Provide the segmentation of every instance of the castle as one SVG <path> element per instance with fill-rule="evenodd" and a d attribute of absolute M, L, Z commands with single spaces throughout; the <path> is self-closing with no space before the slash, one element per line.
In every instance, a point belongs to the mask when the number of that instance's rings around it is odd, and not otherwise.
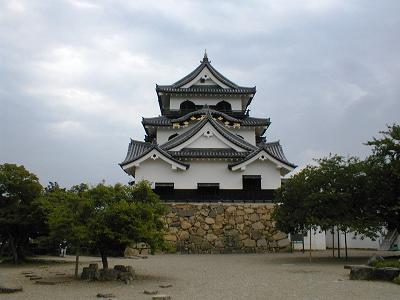
<path fill-rule="evenodd" d="M 279 141 L 269 142 L 264 135 L 271 123 L 269 118 L 256 118 L 249 116 L 248 108 L 256 94 L 256 87 L 242 87 L 228 79 L 213 67 L 205 52 L 204 56 L 198 67 L 186 76 L 171 85 L 156 85 L 156 89 L 161 115 L 157 117 L 143 118 L 142 122 L 146 135 L 144 141 L 131 140 L 126 157 L 120 166 L 128 174 L 134 177 L 136 181 L 143 180 L 149 181 L 155 191 L 164 201 L 217 202 L 271 202 L 274 190 L 281 186 L 281 178 L 297 167 L 286 159 Z"/>

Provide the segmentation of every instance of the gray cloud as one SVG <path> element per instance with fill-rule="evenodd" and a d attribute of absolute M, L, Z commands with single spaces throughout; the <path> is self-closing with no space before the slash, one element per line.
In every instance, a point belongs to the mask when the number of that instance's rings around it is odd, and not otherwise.
<path fill-rule="evenodd" d="M 280 139 L 289 159 L 301 165 L 309 163 L 312 158 L 334 153 L 365 156 L 370 150 L 362 144 L 390 123 L 399 122 L 400 100 L 400 57 L 400 20 L 398 16 L 399 1 L 342 1 L 338 0 L 270 1 L 99 1 L 61 1 L 8 1 L 0 5 L 0 161 L 23 164 L 37 174 L 45 185 L 50 179 L 67 186 L 82 182 L 96 183 L 103 179 L 111 183 L 129 181 L 117 164 L 123 159 L 130 137 L 141 139 L 144 133 L 140 123 L 142 116 L 159 115 L 154 83 L 165 84 L 172 83 L 196 67 L 206 47 L 213 65 L 232 80 L 244 85 L 257 85 L 258 92 L 251 107 L 253 115 L 271 117 L 272 124 L 266 135 L 269 140 Z"/>

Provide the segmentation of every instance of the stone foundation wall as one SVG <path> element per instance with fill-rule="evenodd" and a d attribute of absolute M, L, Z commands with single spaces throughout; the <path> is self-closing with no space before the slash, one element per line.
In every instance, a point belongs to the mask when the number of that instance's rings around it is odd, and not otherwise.
<path fill-rule="evenodd" d="M 242 203 L 222 204 L 179 204 L 169 203 L 170 213 L 166 216 L 167 228 L 166 240 L 175 245 L 178 252 L 189 253 L 245 253 L 278 251 L 288 247 L 290 244 L 286 235 L 278 231 L 274 227 L 274 223 L 271 219 L 271 214 L 274 208 L 274 204 L 246 204 Z"/>

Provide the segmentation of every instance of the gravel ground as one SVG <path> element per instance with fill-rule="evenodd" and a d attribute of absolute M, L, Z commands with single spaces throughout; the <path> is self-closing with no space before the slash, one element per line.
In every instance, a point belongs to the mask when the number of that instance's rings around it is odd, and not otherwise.
<path fill-rule="evenodd" d="M 400 299 L 400 285 L 384 282 L 352 281 L 348 280 L 349 270 L 344 270 L 343 264 L 351 264 L 364 263 L 372 253 L 367 251 L 352 251 L 348 262 L 330 258 L 331 252 L 313 252 L 313 263 L 308 263 L 308 254 L 296 253 L 217 255 L 160 255 L 150 256 L 146 259 L 132 259 L 114 258 L 110 259 L 110 267 L 116 264 L 133 265 L 139 278 L 129 285 L 117 282 L 110 282 L 104 283 L 75 281 L 49 286 L 36 284 L 23 276 L 22 272 L 31 271 L 36 274 L 46 277 L 57 277 L 56 272 L 64 272 L 71 275 L 74 269 L 72 256 L 67 258 L 70 263 L 56 264 L 33 264 L 21 266 L 0 266 L 0 285 L 23 285 L 24 291 L 19 293 L 4 295 L 0 295 L 1 299 L 69 299 L 96 299 L 96 293 L 113 293 L 117 299 L 151 299 L 152 296 L 143 294 L 143 290 L 158 290 L 160 294 L 170 295 L 174 299 L 305 299 L 309 300 L 320 299 Z M 87 257 L 82 257 L 82 266 L 92 262 L 100 262 L 99 258 Z M 163 284 L 172 284 L 171 288 L 159 288 Z"/>

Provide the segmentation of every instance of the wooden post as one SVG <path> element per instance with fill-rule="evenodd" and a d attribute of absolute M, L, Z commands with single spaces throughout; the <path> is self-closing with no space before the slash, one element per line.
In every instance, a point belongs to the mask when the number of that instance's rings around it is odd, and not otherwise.
<path fill-rule="evenodd" d="M 340 231 L 338 227 L 337 232 L 337 239 L 338 253 L 338 258 L 340 258 Z"/>
<path fill-rule="evenodd" d="M 75 267 L 75 278 L 78 279 L 79 277 L 79 266 L 80 250 L 80 246 L 78 243 L 76 250 Z"/>
<path fill-rule="evenodd" d="M 345 258 L 347 261 L 348 257 L 347 244 L 347 229 L 344 233 L 345 243 Z"/>
<path fill-rule="evenodd" d="M 309 244 L 309 260 L 310 264 L 312 260 L 311 247 L 311 236 L 312 232 L 311 231 L 311 227 L 310 229 Z"/>
<path fill-rule="evenodd" d="M 332 237 L 332 243 L 333 243 L 332 245 L 333 257 L 335 257 L 335 233 L 334 226 L 331 231 Z"/>

